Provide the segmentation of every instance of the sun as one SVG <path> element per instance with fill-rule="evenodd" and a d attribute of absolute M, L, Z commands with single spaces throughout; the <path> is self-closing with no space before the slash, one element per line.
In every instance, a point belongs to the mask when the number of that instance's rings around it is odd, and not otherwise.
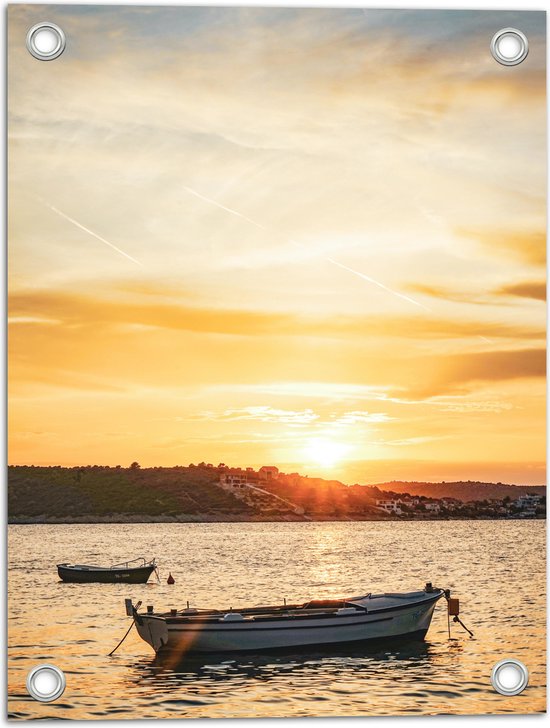
<path fill-rule="evenodd" d="M 320 466 L 330 468 L 336 465 L 346 456 L 350 449 L 349 445 L 326 438 L 314 438 L 308 442 L 305 449 L 305 453 L 309 460 Z"/>

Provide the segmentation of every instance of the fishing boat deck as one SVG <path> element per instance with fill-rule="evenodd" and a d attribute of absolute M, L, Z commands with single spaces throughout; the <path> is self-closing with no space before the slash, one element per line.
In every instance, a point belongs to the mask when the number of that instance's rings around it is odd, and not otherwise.
<path fill-rule="evenodd" d="M 293 619 L 329 616 L 347 616 L 389 610 L 411 605 L 415 603 L 423 603 L 439 599 L 444 592 L 437 589 L 432 592 L 420 591 L 396 594 L 395 593 L 369 594 L 351 598 L 337 599 L 315 600 L 299 604 L 290 604 L 267 606 L 263 605 L 252 607 L 222 610 L 218 609 L 201 609 L 189 607 L 182 610 L 171 610 L 167 612 L 155 612 L 150 608 L 147 614 L 165 619 L 168 623 L 194 621 L 206 622 L 233 621 L 254 621 L 289 618 Z"/>
<path fill-rule="evenodd" d="M 141 557 L 136 559 L 107 566 L 102 566 L 86 564 L 79 564 L 61 563 L 56 565 L 59 567 L 63 567 L 69 569 L 76 569 L 84 571 L 97 571 L 124 570 L 144 568 L 156 565 L 155 559 L 148 561 L 145 558 Z"/>

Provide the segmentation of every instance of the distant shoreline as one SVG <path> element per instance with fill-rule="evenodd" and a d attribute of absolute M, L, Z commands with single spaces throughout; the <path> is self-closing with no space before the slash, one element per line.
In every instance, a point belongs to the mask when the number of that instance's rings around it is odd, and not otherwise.
<path fill-rule="evenodd" d="M 460 520 L 492 520 L 545 518 L 546 486 L 521 486 L 473 481 L 446 483 L 389 482 L 375 485 L 347 485 L 339 481 L 282 473 L 274 466 L 265 466 L 258 471 L 202 463 L 171 468 L 141 468 L 137 462 L 128 468 L 93 466 L 79 468 L 14 466 L 8 468 L 8 524 L 166 523 L 325 522 L 354 522 Z"/>
<path fill-rule="evenodd" d="M 469 516 L 449 516 L 431 515 L 411 517 L 353 517 L 301 517 L 288 515 L 277 517 L 251 517 L 228 516 L 220 517 L 210 516 L 198 517 L 194 516 L 168 517 L 144 516 L 100 516 L 65 517 L 51 517 L 43 519 L 22 517 L 8 519 L 8 525 L 70 525 L 87 524 L 91 525 L 114 524 L 165 524 L 214 523 L 301 523 L 348 522 L 424 522 L 447 521 L 523 521 L 546 520 L 546 515 L 539 515 L 530 518 L 485 516 L 476 518 Z"/>

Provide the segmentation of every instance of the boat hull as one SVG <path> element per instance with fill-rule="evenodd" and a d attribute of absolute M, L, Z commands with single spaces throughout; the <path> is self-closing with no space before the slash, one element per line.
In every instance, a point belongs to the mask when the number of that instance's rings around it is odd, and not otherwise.
<path fill-rule="evenodd" d="M 156 615 L 142 614 L 136 620 L 138 634 L 159 653 L 175 652 L 180 654 L 230 652 L 262 652 L 272 650 L 288 650 L 300 647 L 331 646 L 397 638 L 424 638 L 429 628 L 436 603 L 441 595 L 436 595 L 421 602 L 409 605 L 402 605 L 394 609 L 357 613 L 352 615 L 305 616 L 298 619 L 277 619 L 246 622 L 193 623 Z"/>
<path fill-rule="evenodd" d="M 86 570 L 58 565 L 57 568 L 60 579 L 65 582 L 76 583 L 126 583 L 135 584 L 146 583 L 155 568 L 155 564 L 142 567 L 125 569 L 94 569 Z"/>

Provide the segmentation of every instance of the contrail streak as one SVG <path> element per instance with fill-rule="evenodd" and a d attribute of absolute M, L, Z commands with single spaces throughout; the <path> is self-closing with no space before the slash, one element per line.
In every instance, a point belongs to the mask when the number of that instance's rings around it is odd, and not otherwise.
<path fill-rule="evenodd" d="M 269 232 L 268 228 L 243 214 L 235 210 L 225 206 L 218 202 L 199 193 L 191 188 L 184 186 L 184 190 L 200 199 L 201 200 L 242 219 L 264 231 Z"/>
<path fill-rule="evenodd" d="M 427 306 L 399 292 L 392 289 L 380 282 L 370 277 L 363 273 L 353 269 L 331 258 L 326 258 L 327 261 L 361 278 L 402 299 L 414 305 L 422 308 L 428 311 L 432 311 Z"/>
<path fill-rule="evenodd" d="M 329 257 L 323 257 L 324 260 L 366 281 L 379 287 L 389 293 L 409 303 L 422 308 L 428 311 L 432 311 L 427 306 L 399 292 L 392 289 L 380 282 Z M 185 191 L 203 201 L 244 220 L 265 232 L 269 232 L 268 228 L 260 223 L 233 209 L 225 206 L 218 202 L 199 193 L 191 188 L 184 186 Z M 291 238 L 286 239 L 295 246 L 303 250 L 307 250 L 307 248 Z"/>
<path fill-rule="evenodd" d="M 40 199 L 41 202 L 51 210 L 78 228 L 82 230 L 103 243 L 115 251 L 122 256 L 128 259 L 141 267 L 144 267 L 141 262 L 119 248 L 115 245 L 80 223 L 51 204 L 44 200 Z"/>

